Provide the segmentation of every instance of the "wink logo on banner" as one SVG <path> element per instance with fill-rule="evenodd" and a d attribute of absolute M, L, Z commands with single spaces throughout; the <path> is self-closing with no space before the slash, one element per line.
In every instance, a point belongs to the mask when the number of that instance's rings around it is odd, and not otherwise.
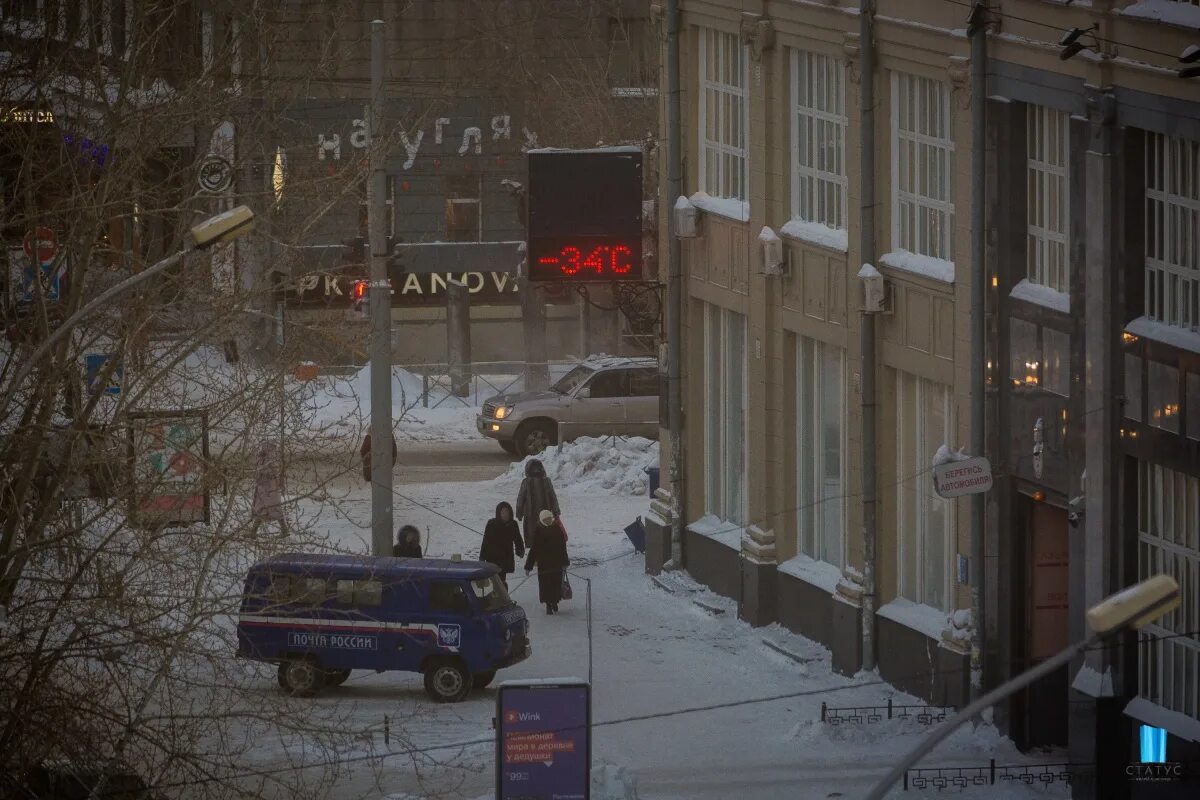
<path fill-rule="evenodd" d="M 461 627 L 457 624 L 438 624 L 438 639 L 439 645 L 447 647 L 459 647 L 461 638 Z"/>

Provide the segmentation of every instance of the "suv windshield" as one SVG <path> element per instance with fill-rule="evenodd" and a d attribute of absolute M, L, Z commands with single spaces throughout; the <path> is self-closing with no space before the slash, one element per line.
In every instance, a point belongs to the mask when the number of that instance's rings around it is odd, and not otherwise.
<path fill-rule="evenodd" d="M 484 610 L 488 612 L 502 609 L 510 605 L 512 601 L 504 585 L 496 575 L 486 578 L 474 579 L 471 583 L 475 596 L 479 599 Z"/>
<path fill-rule="evenodd" d="M 594 373 L 593 369 L 587 366 L 579 365 L 573 369 L 556 382 L 551 388 L 555 391 L 561 394 L 570 394 L 581 385 L 587 381 L 590 376 Z"/>

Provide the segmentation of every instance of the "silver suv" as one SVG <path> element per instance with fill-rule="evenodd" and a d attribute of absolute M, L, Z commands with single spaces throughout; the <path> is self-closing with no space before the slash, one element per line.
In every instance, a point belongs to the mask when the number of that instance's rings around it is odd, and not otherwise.
<path fill-rule="evenodd" d="M 659 385 L 657 362 L 654 358 L 603 357 L 583 361 L 546 390 L 501 395 L 489 398 L 477 419 L 477 428 L 482 435 L 498 440 L 506 451 L 523 457 L 539 453 L 550 445 L 586 436 L 627 435 L 656 439 L 658 435 Z"/>

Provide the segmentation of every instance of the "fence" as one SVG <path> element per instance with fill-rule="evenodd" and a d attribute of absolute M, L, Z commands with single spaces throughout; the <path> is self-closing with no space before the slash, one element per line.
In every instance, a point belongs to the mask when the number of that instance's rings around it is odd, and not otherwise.
<path fill-rule="evenodd" d="M 839 725 L 844 723 L 855 724 L 869 724 L 881 722 L 885 719 L 912 719 L 923 725 L 932 725 L 941 721 L 955 711 L 954 707 L 918 705 L 895 705 L 890 698 L 885 706 L 830 707 L 823 701 L 821 707 L 821 722 L 833 725 Z"/>
<path fill-rule="evenodd" d="M 905 772 L 903 786 L 904 791 L 927 789 L 943 790 L 965 788 L 969 786 L 984 786 L 1017 784 L 1046 786 L 1060 782 L 1070 785 L 1076 776 L 1092 772 L 1096 765 L 1089 763 L 1067 763 L 1012 765 L 998 765 L 993 758 L 986 766 L 927 768 L 913 768 Z"/>

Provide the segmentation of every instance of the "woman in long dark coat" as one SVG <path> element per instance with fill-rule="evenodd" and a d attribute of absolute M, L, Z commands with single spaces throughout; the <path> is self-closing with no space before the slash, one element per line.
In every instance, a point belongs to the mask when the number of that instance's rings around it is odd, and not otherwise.
<path fill-rule="evenodd" d="M 514 518 L 512 507 L 506 502 L 500 502 L 496 508 L 495 517 L 487 522 L 479 555 L 480 560 L 494 564 L 499 567 L 501 580 L 507 585 L 506 576 L 515 571 L 514 551 L 517 558 L 525 555 L 525 548 L 518 525 Z"/>
<path fill-rule="evenodd" d="M 526 547 L 532 547 L 532 534 L 538 523 L 538 516 L 542 510 L 550 510 L 556 519 L 561 513 L 553 485 L 546 473 L 544 465 L 537 459 L 532 459 L 526 464 L 525 476 L 520 487 L 516 504 L 516 518 L 523 521 L 523 531 Z"/>
<path fill-rule="evenodd" d="M 562 585 L 564 570 L 569 564 L 566 547 L 566 537 L 555 521 L 554 514 L 549 510 L 542 510 L 539 515 L 538 524 L 533 532 L 525 568 L 527 575 L 536 567 L 538 575 L 539 593 L 539 600 L 546 605 L 546 614 L 555 614 L 558 610 L 558 604 L 562 598 Z"/>

